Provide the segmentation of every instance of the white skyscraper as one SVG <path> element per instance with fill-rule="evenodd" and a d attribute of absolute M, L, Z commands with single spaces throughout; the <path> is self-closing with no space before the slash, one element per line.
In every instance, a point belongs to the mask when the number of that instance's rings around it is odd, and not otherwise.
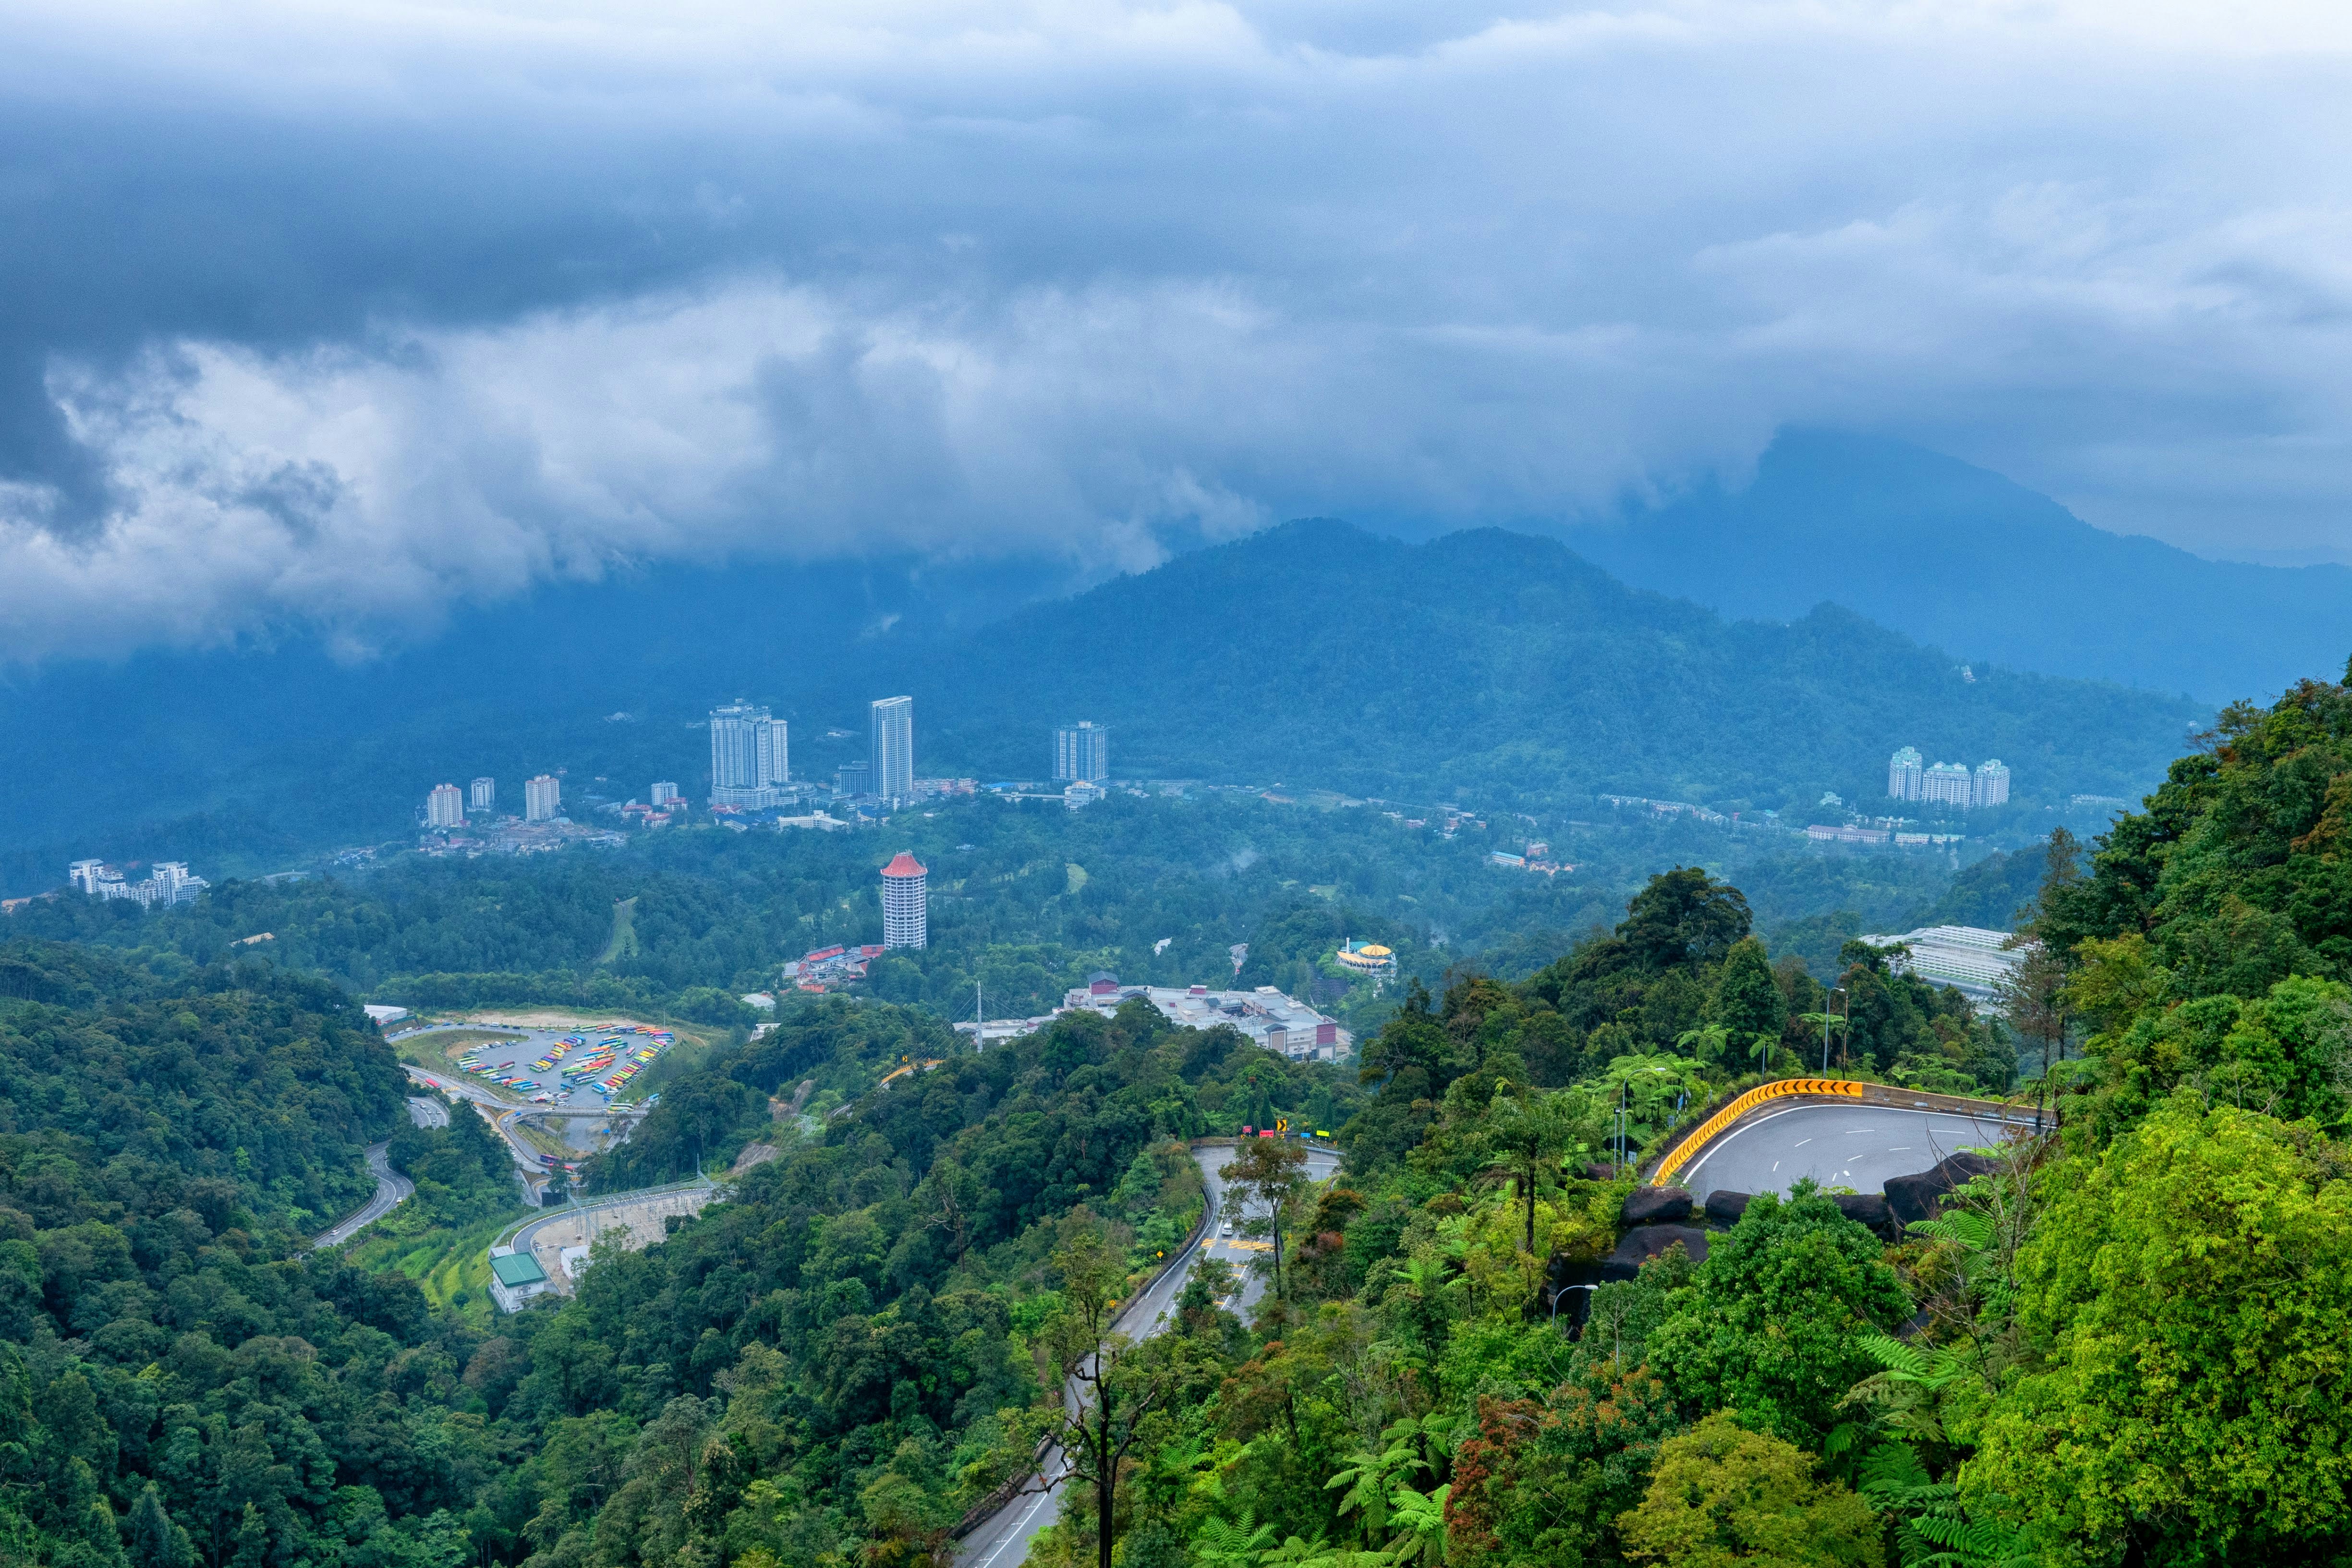
<path fill-rule="evenodd" d="M 435 828 L 447 828 L 461 826 L 464 821 L 464 796 L 454 784 L 445 783 L 429 791 L 426 805 L 426 825 Z"/>
<path fill-rule="evenodd" d="M 915 774 L 912 697 L 902 696 L 874 701 L 870 707 L 870 788 L 876 796 L 892 805 L 903 805 L 915 799 Z"/>
<path fill-rule="evenodd" d="M 650 787 L 651 803 L 658 808 L 680 798 L 680 792 L 676 782 L 662 781 L 652 784 Z"/>
<path fill-rule="evenodd" d="M 1053 776 L 1055 783 L 1100 783 L 1109 777 L 1108 756 L 1108 730 L 1083 720 L 1076 724 L 1057 727 L 1055 732 L 1055 771 Z"/>
<path fill-rule="evenodd" d="M 496 782 L 494 778 L 485 776 L 473 779 L 470 785 L 469 807 L 474 812 L 487 814 L 494 811 L 496 801 Z"/>
<path fill-rule="evenodd" d="M 529 779 L 525 784 L 525 820 L 529 822 L 552 821 L 561 812 L 561 788 L 559 781 L 551 775 L 543 774 Z"/>
<path fill-rule="evenodd" d="M 1972 781 L 1971 805 L 1979 807 L 1996 806 L 2007 804 L 2010 793 L 2010 770 L 1998 759 L 1984 761 L 1975 771 Z"/>
<path fill-rule="evenodd" d="M 1895 752 L 1890 761 L 1887 793 L 1890 797 L 1904 800 L 1922 799 L 1924 768 L 1922 754 L 1915 747 L 1906 746 Z"/>
<path fill-rule="evenodd" d="M 902 849 L 881 872 L 886 948 L 923 948 L 927 946 L 927 868 Z"/>
<path fill-rule="evenodd" d="M 773 718 L 769 709 L 739 701 L 712 710 L 709 719 L 711 741 L 711 805 L 758 808 L 778 804 L 778 787 L 790 782 L 787 723 Z"/>

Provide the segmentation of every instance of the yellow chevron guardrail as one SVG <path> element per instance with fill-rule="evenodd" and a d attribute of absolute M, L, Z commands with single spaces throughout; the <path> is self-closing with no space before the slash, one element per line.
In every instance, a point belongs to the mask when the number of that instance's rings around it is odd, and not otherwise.
<path fill-rule="evenodd" d="M 1853 1080 L 1801 1078 L 1770 1081 L 1746 1091 L 1718 1110 L 1666 1154 L 1648 1181 L 1652 1184 L 1665 1184 L 1729 1126 L 1758 1107 L 1776 1100 L 1800 1096 L 1826 1096 L 1863 1100 L 1866 1086 Z"/>

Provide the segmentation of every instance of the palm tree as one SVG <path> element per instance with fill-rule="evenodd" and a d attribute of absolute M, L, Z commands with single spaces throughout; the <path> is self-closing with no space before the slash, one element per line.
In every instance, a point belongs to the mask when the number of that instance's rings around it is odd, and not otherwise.
<path fill-rule="evenodd" d="M 1555 1102 L 1537 1089 L 1514 1092 L 1508 1083 L 1497 1084 L 1482 1130 L 1491 1169 L 1507 1173 L 1519 1184 L 1524 1216 L 1523 1251 L 1534 1254 L 1533 1224 L 1539 1173 L 1549 1163 L 1555 1163 L 1572 1139 L 1573 1131 Z"/>

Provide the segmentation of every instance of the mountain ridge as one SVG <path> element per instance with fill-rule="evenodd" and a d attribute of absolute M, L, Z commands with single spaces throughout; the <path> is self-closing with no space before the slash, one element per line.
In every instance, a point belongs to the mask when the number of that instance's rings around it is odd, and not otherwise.
<path fill-rule="evenodd" d="M 1706 484 L 1658 508 L 1560 531 L 1570 545 L 1629 584 L 1685 596 L 1734 617 L 1792 618 L 1825 598 L 1963 658 L 1990 658 L 2019 668 L 2193 694 L 2212 704 L 2280 690 L 2306 675 L 2338 672 L 2352 647 L 2352 569 L 2329 563 L 2289 567 L 2210 560 L 2148 537 L 2111 533 L 2076 517 L 2059 502 L 1983 468 L 1905 443 L 1832 432 L 1790 430 L 1772 442 L 1745 487 Z"/>
<path fill-rule="evenodd" d="M 673 778 L 691 798 L 706 787 L 702 713 L 738 694 L 772 703 L 792 723 L 794 776 L 821 777 L 863 751 L 865 700 L 906 690 L 917 697 L 919 769 L 995 778 L 1045 775 L 1052 725 L 1085 717 L 1115 725 L 1115 772 L 1320 784 L 1361 794 L 1545 811 L 1611 791 L 1749 808 L 1804 809 L 1829 789 L 1860 800 L 1883 788 L 1885 753 L 1907 742 L 1938 756 L 2009 761 L 2022 801 L 2148 787 L 2207 709 L 2189 700 L 1980 665 L 1965 676 L 1953 658 L 1832 605 L 1784 622 L 1742 621 L 1622 581 L 1558 540 L 1494 527 L 1412 543 L 1329 519 L 1304 519 L 987 621 L 955 621 L 908 581 L 886 584 L 918 612 L 876 633 L 875 587 L 854 573 L 812 573 L 772 595 L 739 587 L 704 641 L 640 662 L 601 643 L 667 605 L 699 603 L 691 575 L 636 600 L 617 590 L 556 597 L 490 635 L 301 689 L 305 667 L 290 657 L 238 668 L 189 721 L 178 756 L 216 742 L 197 815 L 130 811 L 157 754 L 88 743 L 99 721 L 119 741 L 200 700 L 201 660 L 144 695 L 119 679 L 97 720 L 51 691 L 16 695 L 14 718 L 31 748 L 72 754 L 102 786 L 41 833 L 19 819 L 0 878 L 16 893 L 54 885 L 66 853 L 198 858 L 206 873 L 410 833 L 414 805 L 433 784 L 490 773 L 509 801 L 529 773 L 568 769 L 567 799 L 591 786 L 620 798 Z M 583 648 L 545 645 L 570 616 Z"/>

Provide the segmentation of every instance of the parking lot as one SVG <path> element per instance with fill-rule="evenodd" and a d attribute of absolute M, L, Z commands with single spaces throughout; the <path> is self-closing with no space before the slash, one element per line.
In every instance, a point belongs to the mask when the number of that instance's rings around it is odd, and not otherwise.
<path fill-rule="evenodd" d="M 617 1031 L 601 1027 L 520 1029 L 511 1038 L 468 1043 L 453 1057 L 437 1050 L 436 1068 L 464 1072 L 520 1102 L 561 1110 L 601 1110 L 625 1097 L 628 1083 L 671 1045 L 666 1031 L 649 1035 L 636 1032 L 640 1026 L 624 1025 Z M 425 1031 L 414 1037 L 416 1044 L 428 1046 L 436 1031 Z M 600 1063 L 583 1075 L 580 1068 Z"/>

